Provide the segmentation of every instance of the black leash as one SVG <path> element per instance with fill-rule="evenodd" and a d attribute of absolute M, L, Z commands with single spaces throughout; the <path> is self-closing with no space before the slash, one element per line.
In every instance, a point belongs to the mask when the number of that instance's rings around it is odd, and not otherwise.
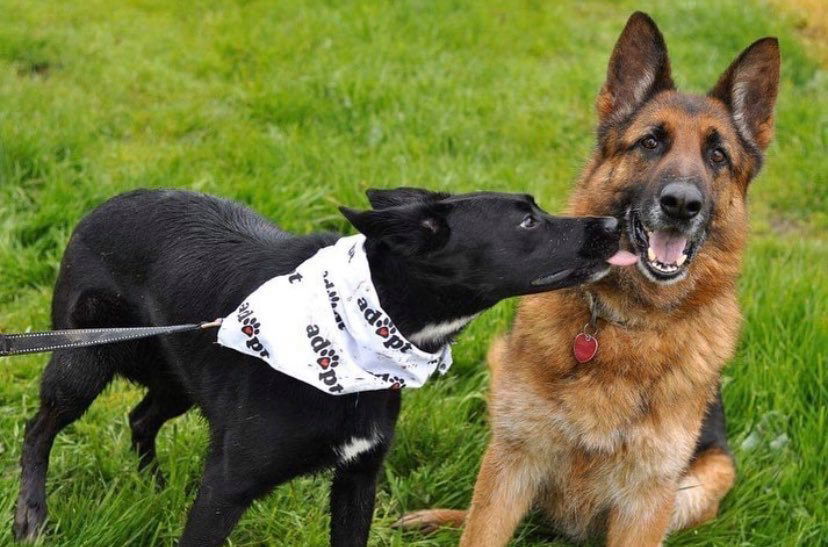
<path fill-rule="evenodd" d="M 32 353 L 52 351 L 57 349 L 78 348 L 139 339 L 153 336 L 171 334 L 217 327 L 221 325 L 221 318 L 211 322 L 155 327 L 102 328 L 74 329 L 30 333 L 12 334 L 0 334 L 0 357 Z"/>

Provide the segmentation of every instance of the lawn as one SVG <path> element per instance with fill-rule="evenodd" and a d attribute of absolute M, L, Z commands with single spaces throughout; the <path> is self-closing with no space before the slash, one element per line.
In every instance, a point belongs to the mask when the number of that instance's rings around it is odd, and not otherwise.
<path fill-rule="evenodd" d="M 90 209 L 112 195 L 137 187 L 185 187 L 244 201 L 291 231 L 347 230 L 336 205 L 366 206 L 363 190 L 371 186 L 415 185 L 452 191 L 509 190 L 533 193 L 545 209 L 559 210 L 593 144 L 594 102 L 611 48 L 628 15 L 643 5 L 632 2 L 462 2 L 458 0 L 393 2 L 211 1 L 193 3 L 134 0 L 128 2 L 0 0 L 0 331 L 47 329 L 50 295 L 61 254 L 73 226 Z M 740 476 L 715 523 L 670 537 L 669 545 L 815 545 L 828 543 L 828 88 L 825 35 L 800 12 L 757 0 L 684 0 L 646 5 L 666 36 L 678 85 L 703 93 L 738 53 L 755 39 L 772 34 L 781 37 L 783 72 L 775 142 L 769 150 L 765 169 L 751 187 L 752 236 L 740 288 L 746 322 L 737 356 L 725 371 L 724 397 Z M 159 438 L 159 458 L 170 485 L 160 492 L 136 469 L 137 459 L 130 450 L 126 414 L 141 397 L 141 389 L 117 381 L 55 442 L 49 475 L 48 545 L 170 544 L 180 532 L 197 484 L 206 437 L 205 422 L 194 412 L 165 426 Z M 508 301 L 486 314 L 459 338 L 451 374 L 419 391 L 406 392 L 398 436 L 382 475 L 371 541 L 375 545 L 453 545 L 460 535 L 452 530 L 428 536 L 396 533 L 389 525 L 406 510 L 434 506 L 466 507 L 487 436 L 485 351 L 493 333 L 507 328 L 514 305 Z M 234 545 L 324 545 L 327 540 L 327 475 L 293 480 L 253 506 L 230 537 Z M 24 422 L 37 408 L 38 380 L 46 355 L 0 360 L 0 544 L 9 543 Z M 520 528 L 515 545 L 560 545 L 543 534 L 543 522 L 535 516 Z"/>

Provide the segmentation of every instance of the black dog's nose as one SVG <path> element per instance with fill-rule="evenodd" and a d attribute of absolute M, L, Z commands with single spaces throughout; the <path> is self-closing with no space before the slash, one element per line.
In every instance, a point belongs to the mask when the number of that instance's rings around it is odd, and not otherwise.
<path fill-rule="evenodd" d="M 688 220 L 698 215 L 702 207 L 702 194 L 694 184 L 686 182 L 671 182 L 664 187 L 660 195 L 660 205 L 663 211 L 669 216 L 677 219 Z"/>
<path fill-rule="evenodd" d="M 602 227 L 606 232 L 613 233 L 617 231 L 619 226 L 619 223 L 617 219 L 613 217 L 602 217 Z"/>

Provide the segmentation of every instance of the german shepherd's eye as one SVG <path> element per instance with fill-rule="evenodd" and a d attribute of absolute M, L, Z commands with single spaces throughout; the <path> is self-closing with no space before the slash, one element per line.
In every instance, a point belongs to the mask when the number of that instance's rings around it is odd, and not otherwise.
<path fill-rule="evenodd" d="M 520 227 L 526 229 L 531 229 L 537 226 L 538 222 L 534 216 L 530 214 L 525 217 L 520 224 Z"/>
<path fill-rule="evenodd" d="M 710 153 L 710 159 L 715 163 L 721 163 L 725 161 L 727 157 L 724 151 L 720 148 L 714 148 Z"/>
<path fill-rule="evenodd" d="M 647 136 L 638 143 L 643 147 L 651 150 L 657 148 L 659 142 L 655 137 L 651 136 Z"/>

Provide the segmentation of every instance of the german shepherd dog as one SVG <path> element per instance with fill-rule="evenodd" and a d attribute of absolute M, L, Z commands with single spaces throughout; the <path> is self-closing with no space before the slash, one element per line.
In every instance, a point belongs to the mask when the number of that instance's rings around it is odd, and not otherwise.
<path fill-rule="evenodd" d="M 632 14 L 611 55 L 606 81 L 597 99 L 598 145 L 570 200 L 569 213 L 581 215 L 613 215 L 625 223 L 623 246 L 639 255 L 638 267 L 618 270 L 591 286 L 522 298 L 512 331 L 495 342 L 488 355 L 492 379 L 489 407 L 492 433 L 477 479 L 470 511 L 428 510 L 406 515 L 398 524 L 411 529 L 465 524 L 461 546 L 505 545 L 530 506 L 538 507 L 560 531 L 576 541 L 605 536 L 608 545 L 644 546 L 661 544 L 667 533 L 711 520 L 735 479 L 734 461 L 728 449 L 719 383 L 721 369 L 735 351 L 741 320 L 736 288 L 747 232 L 746 194 L 772 136 L 780 63 L 777 39 L 767 37 L 752 44 L 732 63 L 705 97 L 675 91 L 664 38 L 647 14 Z M 581 364 L 573 357 L 573 339 L 586 328 L 599 343 L 597 355 Z"/>
<path fill-rule="evenodd" d="M 128 417 L 141 468 L 155 469 L 155 441 L 161 425 L 196 405 L 210 423 L 211 440 L 200 489 L 187 521 L 180 546 L 220 545 L 252 502 L 293 477 L 331 468 L 331 544 L 338 546 L 366 545 L 373 511 L 376 476 L 392 439 L 400 404 L 400 391 L 384 390 L 334 396 L 273 369 L 259 359 L 215 344 L 215 334 L 202 332 L 88 348 L 55 350 L 42 378 L 39 410 L 27 425 L 21 459 L 22 478 L 13 527 L 17 540 L 35 539 L 46 519 L 46 474 L 54 436 L 81 416 L 116 373 L 149 388 L 147 394 Z M 451 195 L 410 188 L 368 191 L 373 211 L 341 210 L 364 236 L 369 270 L 382 307 L 402 335 L 425 351 L 433 352 L 450 341 L 473 317 L 503 298 L 571 286 L 606 275 L 612 263 L 636 261 L 629 252 L 619 252 L 620 224 L 616 218 L 559 218 L 548 215 L 528 195 L 491 193 Z M 55 329 L 189 323 L 226 315 L 267 280 L 293 272 L 298 265 L 340 238 L 334 234 L 293 235 L 285 232 L 244 206 L 210 196 L 183 191 L 134 191 L 111 199 L 80 222 L 64 255 L 53 298 L 52 320 Z"/>

